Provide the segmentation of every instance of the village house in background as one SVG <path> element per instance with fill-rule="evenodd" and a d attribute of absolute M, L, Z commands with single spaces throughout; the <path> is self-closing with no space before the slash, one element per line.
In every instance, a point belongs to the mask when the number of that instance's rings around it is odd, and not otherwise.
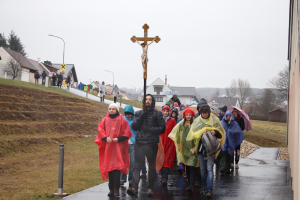
<path fill-rule="evenodd" d="M 58 71 L 59 70 L 53 67 L 52 68 L 52 64 L 51 61 L 44 61 L 44 63 L 40 63 L 47 68 L 50 72 L 53 72 L 57 74 Z"/>
<path fill-rule="evenodd" d="M 224 96 L 225 97 L 217 97 L 213 98 L 213 102 L 212 100 L 211 104 L 217 107 L 221 106 L 221 107 L 226 105 L 228 107 L 233 106 L 237 106 L 235 107 L 241 108 L 240 106 L 239 99 L 237 98 L 228 97 Z"/>
<path fill-rule="evenodd" d="M 75 65 L 73 64 L 66 64 L 66 70 L 63 75 L 63 78 L 66 79 L 70 73 L 71 79 L 71 85 L 75 87 L 77 87 L 78 81 L 77 74 L 75 69 Z M 60 70 L 60 65 L 62 64 L 54 64 L 53 62 L 52 67 L 57 69 L 57 70 L 58 75 L 61 71 Z"/>
<path fill-rule="evenodd" d="M 21 68 L 21 72 L 19 77 L 18 77 L 14 79 L 33 83 L 35 82 L 34 75 L 34 74 L 37 70 L 40 75 L 41 75 L 44 70 L 48 75 L 50 71 L 42 64 L 37 61 L 25 57 L 20 53 L 4 47 L 0 47 L 0 58 L 1 56 L 0 65 L 0 76 L 1 78 L 5 78 L 5 73 L 3 69 L 7 65 L 10 60 L 12 60 L 19 64 Z M 13 77 L 9 74 L 7 74 L 6 78 L 11 79 Z M 39 80 L 39 84 L 43 83 L 41 78 L 40 78 Z"/>
<path fill-rule="evenodd" d="M 281 110 L 282 109 L 276 109 L 274 110 L 269 112 L 268 121 L 281 122 L 286 122 L 287 117 L 287 113 L 286 112 Z"/>
<path fill-rule="evenodd" d="M 93 90 L 95 90 L 97 87 L 99 91 L 100 84 L 99 81 L 94 81 L 89 85 L 91 85 Z M 99 92 L 98 90 L 97 92 Z"/>
<path fill-rule="evenodd" d="M 197 103 L 199 97 L 196 92 L 196 88 L 194 87 L 183 87 L 173 86 L 167 85 L 167 75 L 165 78 L 165 82 L 164 82 L 159 78 L 158 78 L 151 84 L 147 87 L 146 92 L 148 94 L 152 94 L 155 99 L 157 107 L 158 106 L 163 106 L 171 97 L 172 99 L 173 94 L 178 94 L 178 98 L 179 98 L 182 104 Z M 140 95 L 140 100 L 138 101 L 142 101 L 143 97 L 143 91 Z"/>

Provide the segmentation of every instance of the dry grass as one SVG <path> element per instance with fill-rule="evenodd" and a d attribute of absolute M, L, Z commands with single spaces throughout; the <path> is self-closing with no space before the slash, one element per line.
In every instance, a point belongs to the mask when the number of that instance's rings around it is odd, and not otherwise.
<path fill-rule="evenodd" d="M 267 121 L 251 120 L 252 130 L 248 132 L 244 131 L 245 136 L 247 141 L 248 141 L 262 147 L 287 147 L 286 140 L 286 123 L 272 122 Z"/>
<path fill-rule="evenodd" d="M 20 153 L 7 157 L 2 157 L 0 161 L 0 170 L 1 174 L 0 181 L 0 199 L 53 199 L 53 193 L 57 192 L 58 182 L 58 144 L 52 144 L 48 145 L 37 145 L 27 153 Z M 98 148 L 94 141 L 94 136 L 86 138 L 80 139 L 69 142 L 65 142 L 65 157 L 64 180 L 64 192 L 71 194 L 99 184 L 103 182 L 99 170 Z"/>
<path fill-rule="evenodd" d="M 0 79 L 0 110 L 2 111 L 0 117 L 0 199 L 53 199 L 53 193 L 57 192 L 58 182 L 58 145 L 61 143 L 65 144 L 65 158 L 64 191 L 70 194 L 92 187 L 103 182 L 100 174 L 99 167 L 98 148 L 94 141 L 98 123 L 106 114 L 108 105 L 76 96 L 70 93 L 54 87 L 47 88 L 41 85 L 37 85 L 13 80 Z M 93 135 L 90 137 L 85 137 L 85 135 Z"/>

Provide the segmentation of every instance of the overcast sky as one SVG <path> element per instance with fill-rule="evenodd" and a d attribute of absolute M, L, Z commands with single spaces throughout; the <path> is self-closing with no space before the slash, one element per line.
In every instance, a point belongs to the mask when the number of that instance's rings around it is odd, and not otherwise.
<path fill-rule="evenodd" d="M 148 85 L 159 77 L 163 80 L 166 74 L 168 78 L 168 84 L 175 86 L 214 87 L 227 87 L 233 78 L 247 79 L 253 87 L 260 88 L 267 87 L 268 80 L 277 75 L 287 64 L 288 24 L 289 0 L 257 0 L 173 1 L 152 0 L 146 1 L 114 0 L 96 1 L 57 0 L 0 0 L 0 17 L 1 21 L 0 32 L 7 36 L 13 29 L 26 47 L 26 51 L 31 59 L 43 61 L 48 60 L 54 63 L 63 63 L 63 40 L 48 36 L 49 33 L 63 38 L 66 44 L 65 55 L 65 63 L 75 65 L 79 81 L 87 84 L 91 80 L 112 83 L 112 74 L 103 70 L 113 71 L 115 75 L 115 82 L 121 87 L 142 87 L 143 83 L 141 58 L 142 50 L 139 45 L 130 41 L 131 36 L 143 36 L 142 26 L 146 23 L 150 26 L 148 37 L 159 36 L 162 40 L 149 46 Z"/>

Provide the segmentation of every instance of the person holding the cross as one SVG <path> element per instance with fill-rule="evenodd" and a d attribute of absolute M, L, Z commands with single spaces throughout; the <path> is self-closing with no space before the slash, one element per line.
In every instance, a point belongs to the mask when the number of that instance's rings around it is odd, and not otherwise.
<path fill-rule="evenodd" d="M 149 164 L 148 184 L 147 196 L 153 196 L 154 194 L 153 192 L 156 174 L 156 158 L 158 150 L 159 135 L 164 133 L 166 129 L 165 121 L 161 112 L 156 110 L 155 109 L 155 100 L 152 95 L 147 94 L 145 103 L 146 107 L 145 111 L 142 110 L 135 112 L 132 127 L 133 131 L 138 131 L 135 140 L 135 145 L 134 149 L 135 157 L 133 174 L 132 185 L 126 192 L 133 197 L 138 197 L 138 187 L 140 179 L 140 171 L 142 167 L 144 161 L 145 155 Z"/>

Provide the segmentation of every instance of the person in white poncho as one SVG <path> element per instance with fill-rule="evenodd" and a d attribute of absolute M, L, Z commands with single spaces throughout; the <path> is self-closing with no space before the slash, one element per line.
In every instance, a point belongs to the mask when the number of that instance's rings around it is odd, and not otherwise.
<path fill-rule="evenodd" d="M 115 86 L 113 88 L 112 93 L 114 97 L 114 103 L 116 103 L 118 94 L 119 94 L 119 87 L 118 89 L 117 84 L 115 84 Z"/>
<path fill-rule="evenodd" d="M 99 88 L 100 101 L 103 102 L 104 102 L 106 90 L 105 82 L 103 81 Z"/>

